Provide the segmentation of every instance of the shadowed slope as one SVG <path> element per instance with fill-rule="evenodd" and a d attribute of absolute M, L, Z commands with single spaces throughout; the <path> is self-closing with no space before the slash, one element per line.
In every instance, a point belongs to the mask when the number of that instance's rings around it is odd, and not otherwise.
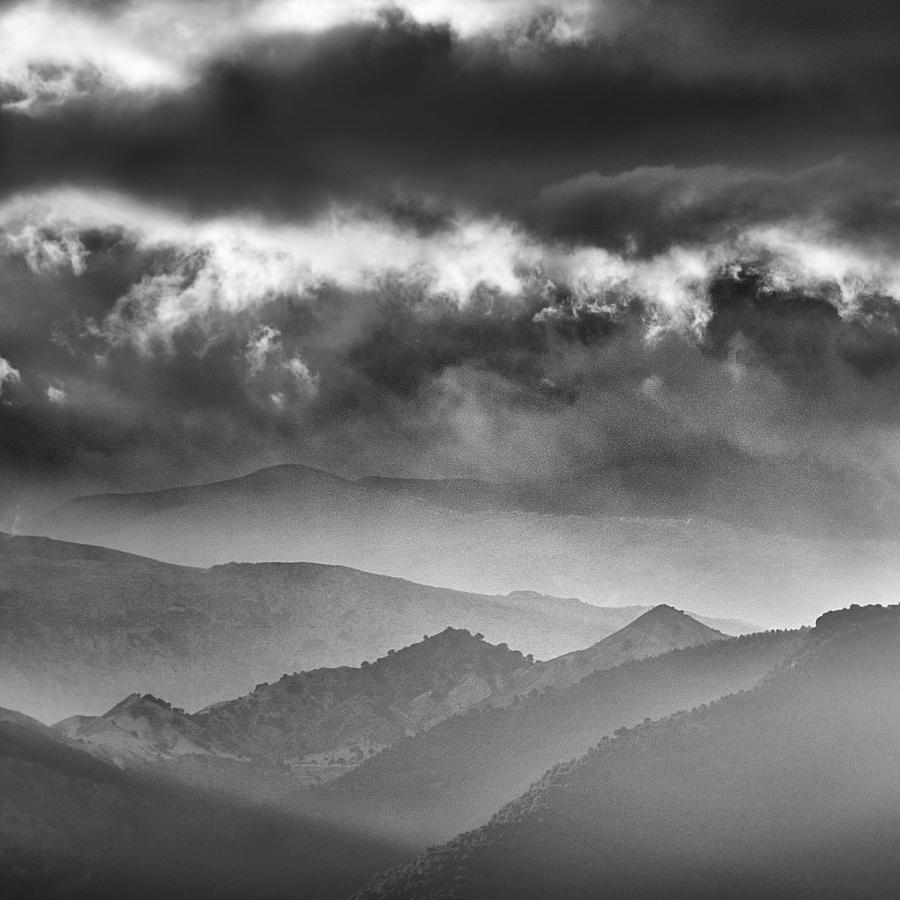
<path fill-rule="evenodd" d="M 900 783 L 897 778 L 897 747 L 900 743 L 900 666 L 900 607 L 851 609 L 823 616 L 788 661 L 755 690 L 616 735 L 573 763 L 556 766 L 524 795 L 498 812 L 487 826 L 460 837 L 379 880 L 360 898 L 428 898 L 659 897 L 889 897 L 900 890 L 900 865 L 895 850 L 900 834 Z"/>
<path fill-rule="evenodd" d="M 594 673 L 566 690 L 551 690 L 504 708 L 481 708 L 446 720 L 419 736 L 402 740 L 321 791 L 323 807 L 345 810 L 387 833 L 398 833 L 420 842 L 448 839 L 451 835 L 486 820 L 500 805 L 513 799 L 550 766 L 586 751 L 599 737 L 616 729 L 717 699 L 724 694 L 751 687 L 796 650 L 803 632 L 771 632 L 747 637 L 718 641 Z"/>
<path fill-rule="evenodd" d="M 68 744 L 48 730 L 21 721 L 21 717 L 2 710 L 0 728 L 0 894 L 13 900 L 59 896 L 95 900 L 106 897 L 175 898 L 189 897 L 232 898 L 342 897 L 361 883 L 375 867 L 403 858 L 402 848 L 369 839 L 353 831 L 221 800 L 164 781 L 129 774 Z"/>

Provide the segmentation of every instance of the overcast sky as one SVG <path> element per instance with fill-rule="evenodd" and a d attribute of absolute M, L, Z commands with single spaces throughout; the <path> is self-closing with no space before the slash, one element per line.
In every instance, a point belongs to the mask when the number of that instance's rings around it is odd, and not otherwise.
<path fill-rule="evenodd" d="M 900 476 L 900 183 L 898 179 L 900 5 L 888 0 L 581 0 L 547 4 L 508 0 L 415 0 L 386 9 L 366 0 L 139 0 L 0 2 L 0 492 L 0 523 L 48 487 L 57 492 L 154 487 L 222 477 L 281 461 L 300 461 L 349 474 L 569 478 L 650 459 L 710 472 L 735 463 L 815 466 L 869 483 L 874 495 Z"/>

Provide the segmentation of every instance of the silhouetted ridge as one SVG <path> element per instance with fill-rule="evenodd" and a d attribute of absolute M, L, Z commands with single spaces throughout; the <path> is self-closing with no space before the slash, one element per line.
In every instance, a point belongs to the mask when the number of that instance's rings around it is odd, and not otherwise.
<path fill-rule="evenodd" d="M 826 612 L 817 618 L 815 624 L 814 634 L 821 634 L 843 628 L 859 626 L 864 628 L 880 621 L 891 623 L 897 615 L 900 606 L 884 606 L 877 604 L 861 606 L 856 603 L 845 609 Z"/>

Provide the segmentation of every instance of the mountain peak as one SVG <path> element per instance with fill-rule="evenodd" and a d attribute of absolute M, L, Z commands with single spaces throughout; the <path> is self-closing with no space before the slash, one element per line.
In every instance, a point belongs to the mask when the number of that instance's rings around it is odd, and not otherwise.
<path fill-rule="evenodd" d="M 289 764 L 300 778 L 312 783 L 337 777 L 386 746 L 488 700 L 510 674 L 527 668 L 531 664 L 520 652 L 509 649 L 505 644 L 493 645 L 464 628 L 448 627 L 411 645 L 393 650 L 373 662 L 365 661 L 358 667 L 321 668 L 285 675 L 274 683 L 259 684 L 251 693 L 231 701 L 220 702 L 191 717 L 218 744 Z"/>
<path fill-rule="evenodd" d="M 666 604 L 659 604 L 641 615 L 614 633 L 585 649 L 562 655 L 540 665 L 539 669 L 529 680 L 539 686 L 553 685 L 559 687 L 574 683 L 588 674 L 632 661 L 725 638 L 724 634 L 699 622 L 684 612 Z"/>
<path fill-rule="evenodd" d="M 102 718 L 112 719 L 124 714 L 133 716 L 149 712 L 153 714 L 166 713 L 183 714 L 183 710 L 174 707 L 167 701 L 148 693 L 142 694 L 135 692 L 130 694 L 105 713 Z"/>
<path fill-rule="evenodd" d="M 713 634 L 722 635 L 719 631 L 701 623 L 686 613 L 666 603 L 662 603 L 655 606 L 637 618 L 627 627 L 644 626 L 657 623 L 682 626 L 687 625 L 708 631 Z"/>
<path fill-rule="evenodd" d="M 402 667 L 409 667 L 411 671 L 420 671 L 423 678 L 432 670 L 449 669 L 457 671 L 467 669 L 479 670 L 487 666 L 491 671 L 508 672 L 524 667 L 527 663 L 523 653 L 510 649 L 504 642 L 496 645 L 487 642 L 481 633 L 472 634 L 468 629 L 449 627 L 433 635 L 424 634 L 422 640 L 397 650 L 389 650 L 387 654 L 372 663 L 372 668 L 378 670 L 396 669 Z"/>

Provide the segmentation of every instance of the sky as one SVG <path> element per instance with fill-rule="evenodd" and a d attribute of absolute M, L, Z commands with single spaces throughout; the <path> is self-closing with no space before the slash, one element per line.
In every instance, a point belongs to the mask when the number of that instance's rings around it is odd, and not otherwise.
<path fill-rule="evenodd" d="M 0 3 L 0 527 L 36 504 L 83 491 L 145 489 L 225 477 L 274 463 L 300 461 L 344 474 L 588 481 L 634 465 L 719 479 L 763 471 L 819 473 L 825 485 L 850 485 L 865 509 L 900 494 L 900 310 L 898 104 L 900 9 L 895 2 L 834 0 L 579 0 L 551 3 L 505 0 L 415 0 L 390 6 L 345 0 L 27 0 Z"/>

